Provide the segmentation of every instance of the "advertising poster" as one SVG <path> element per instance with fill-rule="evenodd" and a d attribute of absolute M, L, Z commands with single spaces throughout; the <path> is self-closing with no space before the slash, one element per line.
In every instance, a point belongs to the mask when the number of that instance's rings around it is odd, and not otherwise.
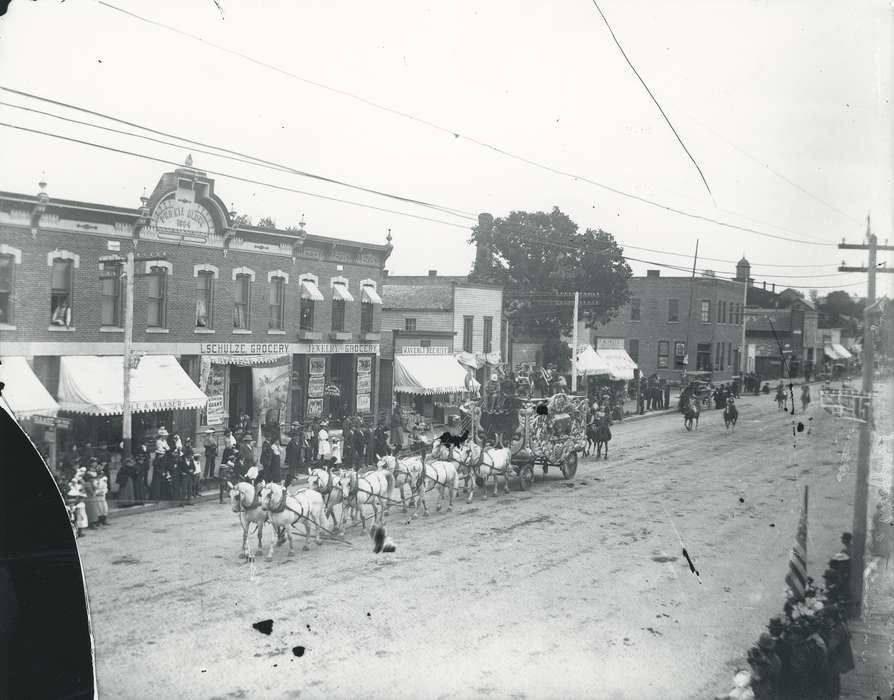
<path fill-rule="evenodd" d="M 322 417 L 323 409 L 323 400 L 320 398 L 310 398 L 308 400 L 306 416 L 308 418 L 317 418 Z"/>
<path fill-rule="evenodd" d="M 358 374 L 357 381 L 357 390 L 356 388 L 358 394 L 365 393 L 367 394 L 371 392 L 371 374 Z"/>
<path fill-rule="evenodd" d="M 356 407 L 357 413 L 362 414 L 366 414 L 370 413 L 370 394 L 358 394 L 356 398 Z"/>
<path fill-rule="evenodd" d="M 308 393 L 308 398 L 319 398 L 323 396 L 324 384 L 325 378 L 322 376 L 312 376 L 309 378 Z"/>
<path fill-rule="evenodd" d="M 372 363 L 372 357 L 357 357 L 357 371 L 358 375 L 367 374 L 371 373 Z"/>
<path fill-rule="evenodd" d="M 309 374 L 313 376 L 325 374 L 325 357 L 312 357 L 309 361 Z"/>
<path fill-rule="evenodd" d="M 209 399 L 205 412 L 205 425 L 219 425 L 223 423 L 225 417 L 224 404 L 225 374 L 227 369 L 225 365 L 213 364 L 203 356 L 200 368 L 200 375 L 201 389 Z"/>
<path fill-rule="evenodd" d="M 289 381 L 291 372 L 288 364 L 252 367 L 253 388 L 256 419 L 261 423 L 270 425 L 274 424 L 279 425 L 287 422 L 289 415 Z"/>

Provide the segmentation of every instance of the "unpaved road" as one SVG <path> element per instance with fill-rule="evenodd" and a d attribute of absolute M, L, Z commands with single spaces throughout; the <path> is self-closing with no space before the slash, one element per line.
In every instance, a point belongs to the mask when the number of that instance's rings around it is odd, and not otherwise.
<path fill-rule="evenodd" d="M 373 555 L 368 537 L 356 528 L 349 533 L 353 546 L 329 542 L 289 559 L 281 547 L 270 564 L 258 559 L 254 567 L 237 559 L 241 535 L 235 514 L 217 502 L 119 518 L 109 530 L 80 539 L 91 605 L 101 698 L 662 698 L 708 698 L 728 687 L 733 671 L 771 616 L 781 612 L 788 553 L 796 529 L 802 486 L 810 484 L 809 570 L 818 580 L 843 531 L 851 528 L 857 425 L 833 419 L 814 406 L 808 417 L 796 416 L 808 428 L 793 438 L 791 417 L 778 412 L 768 397 L 747 397 L 739 402 L 740 422 L 735 434 L 725 434 L 718 411 L 705 412 L 697 433 L 683 433 L 678 415 L 616 424 L 609 461 L 583 460 L 573 482 L 552 471 L 529 490 L 457 506 L 454 511 L 408 522 L 397 507 L 387 521 L 398 546 L 396 555 Z M 269 618 L 275 622 L 269 637 L 252 628 L 252 623 Z M 692 573 L 681 552 L 684 544 L 699 574 Z M 299 644 L 307 650 L 299 658 L 291 650 Z"/>

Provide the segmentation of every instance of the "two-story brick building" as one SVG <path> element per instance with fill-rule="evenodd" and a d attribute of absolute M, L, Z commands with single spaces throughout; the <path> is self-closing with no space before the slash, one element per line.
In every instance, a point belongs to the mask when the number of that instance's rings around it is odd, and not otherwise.
<path fill-rule="evenodd" d="M 134 371 L 135 396 L 134 439 L 159 425 L 190 434 L 204 421 L 219 427 L 234 425 L 245 415 L 254 427 L 266 422 L 281 424 L 316 416 L 371 415 L 376 406 L 382 271 L 392 246 L 371 244 L 289 230 L 240 225 L 215 191 L 215 181 L 188 165 L 162 176 L 151 195 L 134 208 L 50 198 L 46 191 L 34 196 L 0 191 L 0 354 L 23 358 L 73 421 L 75 434 L 117 442 L 120 438 L 121 358 L 123 352 L 125 280 L 121 260 L 132 249 L 140 260 L 136 268 L 133 313 L 133 349 L 148 356 L 172 357 L 208 398 L 208 407 L 198 410 L 178 399 L 174 386 L 182 386 L 182 376 L 168 375 L 148 376 L 160 363 L 148 360 Z M 84 376 L 98 367 L 109 367 L 116 377 Z M 111 357 L 111 365 L 83 359 Z"/>
<path fill-rule="evenodd" d="M 715 381 L 729 381 L 737 372 L 743 317 L 743 283 L 720 279 L 710 274 L 698 277 L 662 277 L 659 270 L 648 270 L 646 277 L 634 277 L 629 280 L 631 299 L 609 323 L 588 329 L 582 322 L 579 327 L 579 343 L 594 346 L 620 344 L 621 339 L 629 356 L 638 365 L 642 376 L 658 375 L 669 380 L 679 380 L 683 371 L 711 371 Z"/>
<path fill-rule="evenodd" d="M 422 416 L 433 418 L 436 409 L 458 404 L 456 394 L 464 389 L 462 367 L 470 368 L 477 373 L 479 382 L 483 380 L 487 364 L 499 364 L 501 357 L 503 292 L 499 286 L 471 282 L 463 276 L 439 276 L 434 269 L 425 276 L 387 276 L 383 283 L 383 305 L 381 326 L 383 359 L 381 404 L 392 401 L 391 384 L 397 391 L 397 397 Z M 418 394 L 410 391 L 411 387 L 394 380 L 413 374 L 419 381 Z"/>

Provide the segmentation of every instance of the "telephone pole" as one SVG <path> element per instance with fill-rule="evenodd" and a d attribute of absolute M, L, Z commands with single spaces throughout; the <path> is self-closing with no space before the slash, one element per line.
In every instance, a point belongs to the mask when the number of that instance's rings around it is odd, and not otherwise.
<path fill-rule="evenodd" d="M 572 374 L 571 393 L 576 394 L 578 385 L 577 366 L 578 329 L 579 301 L 580 293 L 575 290 L 574 294 L 572 346 L 572 354 L 571 361 L 572 367 Z"/>
<path fill-rule="evenodd" d="M 868 251 L 868 265 L 864 267 L 839 266 L 839 272 L 868 272 L 868 293 L 864 310 L 863 366 L 862 371 L 862 419 L 859 436 L 851 553 L 850 585 L 851 617 L 857 618 L 861 616 L 864 584 L 864 568 L 867 528 L 872 416 L 873 408 L 872 402 L 874 359 L 873 337 L 871 328 L 876 298 L 876 281 L 875 276 L 877 272 L 894 273 L 894 268 L 878 268 L 876 260 L 878 250 L 892 251 L 894 246 L 878 246 L 877 238 L 870 230 L 870 219 L 867 214 L 866 244 L 848 244 L 843 242 L 838 245 L 839 249 Z"/>

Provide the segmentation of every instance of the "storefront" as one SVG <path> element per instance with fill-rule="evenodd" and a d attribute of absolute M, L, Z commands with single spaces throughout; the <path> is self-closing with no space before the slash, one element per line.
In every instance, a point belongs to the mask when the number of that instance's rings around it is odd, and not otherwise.
<path fill-rule="evenodd" d="M 400 404 L 408 425 L 420 419 L 428 423 L 445 424 L 449 415 L 458 415 L 458 408 L 465 400 L 467 369 L 444 347 L 402 347 L 394 359 L 394 379 L 393 394 L 396 401 Z"/>
<path fill-rule="evenodd" d="M 71 426 L 65 418 L 58 418 L 59 405 L 52 397 L 34 373 L 25 357 L 4 357 L 0 366 L 0 381 L 4 383 L 2 395 L 3 406 L 16 419 L 38 448 L 52 470 L 56 468 L 56 456 L 59 433 Z"/>

